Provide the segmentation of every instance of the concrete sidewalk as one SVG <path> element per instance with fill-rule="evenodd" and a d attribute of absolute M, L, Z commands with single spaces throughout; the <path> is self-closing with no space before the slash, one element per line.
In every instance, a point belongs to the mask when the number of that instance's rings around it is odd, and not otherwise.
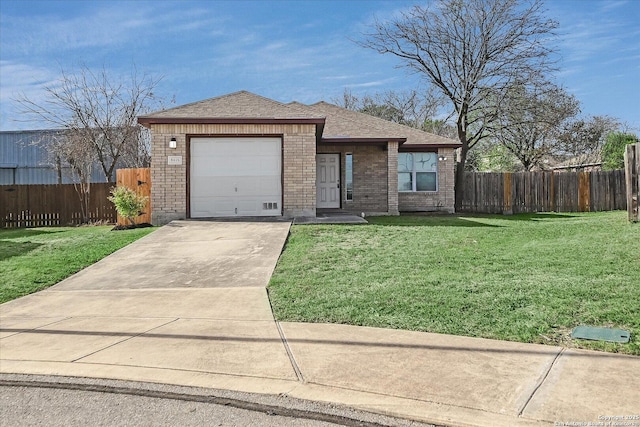
<path fill-rule="evenodd" d="M 349 326 L 274 322 L 265 288 L 288 234 L 289 223 L 173 222 L 48 290 L 0 305 L 0 373 L 7 373 L 117 379 L 283 395 L 304 399 L 335 403 L 379 413 L 445 425 L 510 426 L 519 425 L 581 425 L 608 421 L 604 417 L 640 415 L 640 358 L 587 351 L 424 333 Z M 640 419 L 622 420 L 639 426 Z"/>

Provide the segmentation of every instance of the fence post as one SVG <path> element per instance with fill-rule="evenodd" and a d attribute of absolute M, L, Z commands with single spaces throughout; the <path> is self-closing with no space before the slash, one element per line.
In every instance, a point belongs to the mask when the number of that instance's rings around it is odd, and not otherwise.
<path fill-rule="evenodd" d="M 578 212 L 590 212 L 590 172 L 579 172 L 578 177 Z"/>
<path fill-rule="evenodd" d="M 555 195 L 555 172 L 551 171 L 550 174 L 549 192 L 550 192 L 549 196 L 549 200 L 550 212 L 555 212 L 556 210 Z"/>
<path fill-rule="evenodd" d="M 512 196 L 512 174 L 508 172 L 503 174 L 503 215 L 513 215 Z"/>
<path fill-rule="evenodd" d="M 624 156 L 625 166 L 626 196 L 627 201 L 628 219 L 631 222 L 636 222 L 640 221 L 640 144 L 634 144 L 632 145 L 627 145 Z"/>

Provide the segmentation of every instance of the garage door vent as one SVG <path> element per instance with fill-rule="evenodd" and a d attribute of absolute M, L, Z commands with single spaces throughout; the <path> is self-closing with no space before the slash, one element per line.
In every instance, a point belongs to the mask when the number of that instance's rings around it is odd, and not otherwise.
<path fill-rule="evenodd" d="M 278 203 L 276 202 L 264 202 L 263 205 L 263 209 L 266 210 L 274 210 L 278 209 Z"/>

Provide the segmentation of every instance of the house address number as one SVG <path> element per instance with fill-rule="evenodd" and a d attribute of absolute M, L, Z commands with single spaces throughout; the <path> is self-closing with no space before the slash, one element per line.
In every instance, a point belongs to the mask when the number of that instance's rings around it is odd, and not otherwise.
<path fill-rule="evenodd" d="M 168 156 L 168 165 L 182 165 L 182 156 Z"/>

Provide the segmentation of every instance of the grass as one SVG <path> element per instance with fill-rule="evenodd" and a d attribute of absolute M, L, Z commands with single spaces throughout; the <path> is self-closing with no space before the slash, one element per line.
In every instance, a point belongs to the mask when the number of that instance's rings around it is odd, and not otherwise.
<path fill-rule="evenodd" d="M 276 318 L 282 321 L 326 322 L 423 331 L 533 343 L 543 343 L 640 355 L 640 224 L 627 223 L 626 212 L 575 214 L 544 213 L 507 216 L 411 216 L 370 218 L 370 225 L 293 225 L 290 237 L 269 285 L 270 296 Z M 571 340 L 568 333 L 577 325 L 623 328 L 632 331 L 632 342 L 625 344 Z"/>
<path fill-rule="evenodd" d="M 111 232 L 111 226 L 88 226 L 84 227 L 67 227 L 0 230 L 0 304 L 8 301 L 46 288 L 105 257 L 118 249 L 127 245 L 154 230 L 153 228 L 143 228 Z"/>

